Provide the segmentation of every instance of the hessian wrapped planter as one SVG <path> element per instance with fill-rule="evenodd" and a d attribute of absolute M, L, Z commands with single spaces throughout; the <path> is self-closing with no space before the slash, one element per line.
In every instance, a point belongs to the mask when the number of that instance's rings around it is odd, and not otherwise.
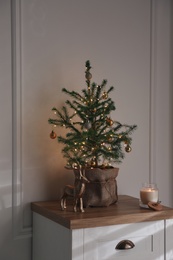
<path fill-rule="evenodd" d="M 117 189 L 117 183 L 116 178 L 118 174 L 119 168 L 103 168 L 105 169 L 97 168 L 89 168 L 85 170 L 85 175 L 90 182 L 86 184 L 85 193 L 84 191 L 83 199 L 83 203 L 84 207 L 94 206 L 97 207 L 108 206 L 112 204 L 117 202 L 118 198 Z"/>

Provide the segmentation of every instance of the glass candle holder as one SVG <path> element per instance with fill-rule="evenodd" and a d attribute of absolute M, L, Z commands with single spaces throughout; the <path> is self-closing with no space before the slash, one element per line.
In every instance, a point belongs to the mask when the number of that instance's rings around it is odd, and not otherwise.
<path fill-rule="evenodd" d="M 147 207 L 148 207 L 148 203 L 151 202 L 158 203 L 159 199 L 159 194 L 158 189 L 156 184 L 152 183 L 144 183 L 142 186 L 141 190 L 140 191 L 140 206 Z"/>

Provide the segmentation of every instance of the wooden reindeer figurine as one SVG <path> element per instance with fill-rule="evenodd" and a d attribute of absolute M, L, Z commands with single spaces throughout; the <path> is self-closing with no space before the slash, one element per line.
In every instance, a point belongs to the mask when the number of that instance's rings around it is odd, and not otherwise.
<path fill-rule="evenodd" d="M 74 186 L 68 185 L 65 186 L 63 195 L 61 199 L 61 208 L 63 211 L 66 207 L 66 201 L 68 197 L 73 197 L 74 199 L 74 204 L 73 206 L 74 212 L 77 212 L 77 206 L 79 201 L 79 207 L 81 212 L 84 212 L 83 205 L 83 201 L 82 197 L 85 191 L 85 184 L 90 182 L 89 181 L 83 174 L 80 166 L 79 170 L 75 171 L 75 179 Z"/>

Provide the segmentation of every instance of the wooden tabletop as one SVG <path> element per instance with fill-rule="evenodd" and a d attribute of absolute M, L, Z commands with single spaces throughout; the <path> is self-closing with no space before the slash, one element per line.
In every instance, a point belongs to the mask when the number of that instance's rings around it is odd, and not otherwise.
<path fill-rule="evenodd" d="M 145 209 L 139 207 L 139 199 L 130 196 L 124 195 L 119 195 L 117 203 L 108 207 L 98 207 L 86 208 L 84 213 L 78 212 L 74 213 L 72 205 L 68 205 L 68 200 L 67 203 L 67 210 L 62 211 L 60 207 L 60 201 L 55 201 L 35 202 L 31 203 L 31 207 L 32 211 L 37 213 L 51 220 L 60 224 L 69 229 L 91 228 L 92 227 L 107 226 L 111 225 L 133 223 L 151 221 L 161 220 L 168 219 L 173 219 L 173 208 L 163 207 L 162 211 L 155 211 L 151 209 Z"/>

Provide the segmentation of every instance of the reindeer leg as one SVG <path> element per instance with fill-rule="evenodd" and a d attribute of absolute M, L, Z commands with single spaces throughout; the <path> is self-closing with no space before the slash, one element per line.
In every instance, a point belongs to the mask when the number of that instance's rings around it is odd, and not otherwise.
<path fill-rule="evenodd" d="M 61 210 L 64 210 L 64 197 L 62 197 L 60 202 L 61 208 Z"/>
<path fill-rule="evenodd" d="M 84 199 L 80 198 L 80 211 L 83 212 L 84 212 L 83 205 L 83 200 Z"/>
<path fill-rule="evenodd" d="M 66 201 L 66 197 L 65 195 L 64 202 L 64 208 L 66 209 L 67 208 Z"/>
<path fill-rule="evenodd" d="M 66 195 L 65 193 L 62 197 L 60 203 L 61 201 L 61 208 L 62 210 L 66 209 Z"/>
<path fill-rule="evenodd" d="M 78 199 L 76 199 L 78 198 L 74 199 L 74 212 L 77 212 L 77 203 Z"/>

